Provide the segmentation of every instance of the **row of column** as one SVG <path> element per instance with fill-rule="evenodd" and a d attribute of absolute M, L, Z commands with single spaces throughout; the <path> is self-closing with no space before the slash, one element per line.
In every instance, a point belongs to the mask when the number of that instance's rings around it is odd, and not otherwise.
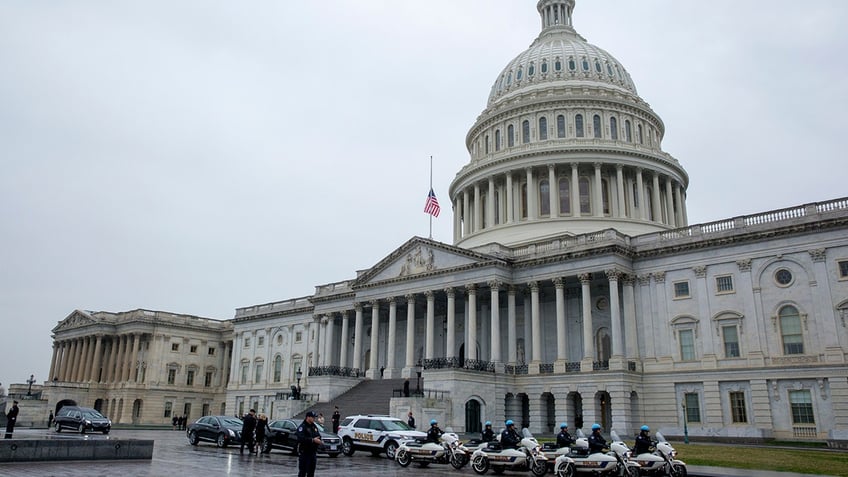
<path fill-rule="evenodd" d="M 605 271 L 609 284 L 609 299 L 611 314 L 612 360 L 637 355 L 634 278 L 617 270 Z M 335 314 L 327 314 L 317 318 L 315 324 L 319 326 L 315 352 L 320 366 L 338 365 L 342 367 L 362 368 L 361 358 L 364 339 L 363 328 L 366 318 L 362 303 L 354 305 L 354 334 L 352 363 L 348 363 L 344 346 L 349 340 L 350 312 L 341 312 L 341 336 L 339 342 L 334 339 Z M 516 287 L 497 281 L 487 283 L 489 290 L 491 307 L 482 306 L 483 329 L 490 341 L 484 343 L 492 363 L 504 363 L 501 346 L 501 321 L 500 294 L 504 288 L 507 292 L 507 340 L 508 354 L 505 363 L 517 364 Z M 391 297 L 370 302 L 370 314 L 371 326 L 369 371 L 378 370 L 380 313 L 381 301 L 388 304 L 388 338 L 386 354 L 386 370 L 396 370 L 397 322 L 397 297 Z M 530 365 L 542 364 L 542 319 L 540 311 L 540 289 L 538 281 L 527 283 L 529 290 L 529 304 L 525 298 L 525 316 L 529 316 L 529 330 L 525 327 L 525 339 L 529 339 Z M 587 361 L 589 371 L 595 355 L 591 288 L 592 274 L 587 273 L 577 276 L 581 284 L 582 360 Z M 553 280 L 556 293 L 556 360 L 554 364 L 564 370 L 567 359 L 566 336 L 565 279 L 557 278 Z M 464 286 L 466 294 L 466 359 L 478 359 L 476 341 L 478 326 L 477 283 Z M 415 368 L 415 338 L 416 302 L 420 295 L 410 294 L 404 297 L 407 315 L 404 370 Z M 456 287 L 444 288 L 446 300 L 446 358 L 456 358 Z M 429 291 L 423 293 L 426 302 L 424 350 L 425 359 L 435 359 L 435 292 Z M 623 281 L 623 309 L 619 297 L 619 281 Z M 337 357 L 335 352 L 338 347 L 341 352 Z"/>
<path fill-rule="evenodd" d="M 591 176 L 585 175 L 581 178 L 592 183 L 590 188 L 588 182 L 581 187 L 580 163 L 570 163 L 569 188 L 570 210 L 568 214 L 560 211 L 560 189 L 558 179 L 564 178 L 558 175 L 556 164 L 548 164 L 547 177 L 537 174 L 533 167 L 523 169 L 524 184 L 528 184 L 526 197 L 515 201 L 516 194 L 523 194 L 517 187 L 523 179 L 514 180 L 515 171 L 506 172 L 503 182 L 496 181 L 496 176 L 491 176 L 483 183 L 477 182 L 457 192 L 453 199 L 454 211 L 454 241 L 498 223 L 512 224 L 522 220 L 521 201 L 526 201 L 527 220 L 536 220 L 542 217 L 539 203 L 543 195 L 538 184 L 542 179 L 548 178 L 548 204 L 549 216 L 582 216 L 605 217 L 603 181 L 605 176 L 611 186 L 609 192 L 609 217 L 626 218 L 662 223 L 672 227 L 685 227 L 688 223 L 685 204 L 685 192 L 682 185 L 670 176 L 662 176 L 657 172 L 649 172 L 651 183 L 650 196 L 646 194 L 644 172 L 642 168 L 635 168 L 633 174 L 626 174 L 622 165 L 615 165 L 615 175 L 603 174 L 601 163 L 593 163 L 594 172 Z M 590 213 L 581 212 L 583 205 L 588 202 Z M 497 191 L 501 199 L 497 205 L 494 199 Z M 487 200 L 483 200 L 483 187 L 487 189 Z M 635 195 L 636 200 L 627 200 Z"/>
<path fill-rule="evenodd" d="M 50 372 L 51 379 L 68 382 L 114 382 L 135 381 L 137 377 L 137 369 L 138 355 L 143 333 L 130 333 L 114 336 L 105 336 L 101 334 L 65 340 L 54 341 Z"/>

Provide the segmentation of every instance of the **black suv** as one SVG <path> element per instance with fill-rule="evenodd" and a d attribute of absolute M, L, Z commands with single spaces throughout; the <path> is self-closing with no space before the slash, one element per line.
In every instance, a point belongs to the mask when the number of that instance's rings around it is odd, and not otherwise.
<path fill-rule="evenodd" d="M 97 431 L 107 435 L 111 429 L 111 420 L 104 416 L 96 410 L 91 408 L 75 406 L 63 406 L 57 413 L 54 419 L 54 428 L 57 433 L 64 429 L 72 429 L 82 434 L 88 431 Z"/>
<path fill-rule="evenodd" d="M 270 430 L 266 436 L 264 442 L 260 443 L 264 452 L 269 452 L 273 448 L 279 448 L 284 450 L 288 450 L 296 454 L 298 445 L 296 433 L 299 425 L 296 421 L 289 419 L 271 421 L 268 425 Z M 318 450 L 319 453 L 325 453 L 331 457 L 337 457 L 341 452 L 341 442 L 338 436 L 327 431 L 317 422 L 314 424 L 318 427 L 322 443 Z"/>

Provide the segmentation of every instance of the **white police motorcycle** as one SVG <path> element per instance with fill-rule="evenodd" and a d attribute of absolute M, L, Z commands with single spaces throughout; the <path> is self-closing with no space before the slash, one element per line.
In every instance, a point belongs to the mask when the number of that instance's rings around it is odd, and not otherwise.
<path fill-rule="evenodd" d="M 577 441 L 573 447 L 560 449 L 556 451 L 557 456 L 554 465 L 554 474 L 558 477 L 572 477 L 578 474 L 589 474 L 595 476 L 605 476 L 638 477 L 639 465 L 630 459 L 630 450 L 618 437 L 614 430 L 611 436 L 610 451 L 606 453 L 602 452 L 590 453 L 588 440 L 581 430 L 577 429 Z"/>
<path fill-rule="evenodd" d="M 484 474 L 491 468 L 494 474 L 502 474 L 505 470 L 520 471 L 530 471 L 535 477 L 542 477 L 547 471 L 547 459 L 541 451 L 539 443 L 528 430 L 524 429 L 522 438 L 516 449 L 503 449 L 499 442 L 490 442 L 474 451 L 471 458 L 471 467 L 478 474 Z"/>
<path fill-rule="evenodd" d="M 457 434 L 450 432 L 446 432 L 441 435 L 439 443 L 429 442 L 418 440 L 407 440 L 401 442 L 396 452 L 395 459 L 400 466 L 407 467 L 413 462 L 417 462 L 421 467 L 425 467 L 431 463 L 442 464 L 449 464 L 454 468 L 458 470 L 468 463 L 469 457 L 462 448 Z"/>
<path fill-rule="evenodd" d="M 639 475 L 646 476 L 657 476 L 686 477 L 688 474 L 685 463 L 676 458 L 677 452 L 659 431 L 655 435 L 656 439 L 653 443 L 654 451 L 637 455 L 634 458 L 640 466 L 640 470 Z"/>

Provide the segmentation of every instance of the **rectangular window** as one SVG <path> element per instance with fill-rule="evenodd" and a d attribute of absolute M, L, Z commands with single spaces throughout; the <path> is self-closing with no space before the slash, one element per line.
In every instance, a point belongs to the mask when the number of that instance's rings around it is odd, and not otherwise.
<path fill-rule="evenodd" d="M 171 346 L 171 351 L 174 352 L 178 352 L 179 350 L 179 343 L 172 343 Z"/>
<path fill-rule="evenodd" d="M 209 371 L 205 373 L 204 387 L 211 387 L 213 372 Z"/>
<path fill-rule="evenodd" d="M 674 298 L 686 298 L 690 297 L 689 285 L 689 281 L 674 282 Z"/>
<path fill-rule="evenodd" d="M 793 391 L 789 391 L 789 398 L 791 405 L 793 424 L 815 424 L 810 391 L 808 390 L 797 390 Z"/>
<path fill-rule="evenodd" d="M 244 339 L 244 343 L 243 347 L 245 348 L 249 348 L 250 346 L 250 339 L 249 337 L 245 337 Z"/>
<path fill-rule="evenodd" d="M 195 354 L 197 353 L 198 346 L 196 345 L 191 345 L 190 348 L 190 353 Z"/>
<path fill-rule="evenodd" d="M 699 403 L 699 397 L 697 393 L 686 393 L 684 396 L 685 411 L 686 419 L 688 423 L 701 422 L 700 410 Z"/>
<path fill-rule="evenodd" d="M 262 378 L 263 370 L 263 364 L 259 363 L 257 363 L 255 367 L 255 377 L 254 382 L 256 383 L 260 383 Z"/>
<path fill-rule="evenodd" d="M 297 342 L 298 343 L 302 341 L 302 333 L 301 331 L 297 331 L 295 334 L 295 342 Z"/>
<path fill-rule="evenodd" d="M 679 335 L 680 345 L 681 360 L 686 361 L 695 361 L 694 334 L 693 330 L 689 329 L 680 330 L 678 334 Z"/>
<path fill-rule="evenodd" d="M 193 386 L 194 380 L 195 371 L 193 370 L 189 370 L 187 371 L 186 384 L 188 386 Z"/>
<path fill-rule="evenodd" d="M 736 358 L 740 357 L 738 334 L 737 326 L 733 325 L 722 327 L 722 332 L 724 343 L 725 358 Z"/>
<path fill-rule="evenodd" d="M 780 328 L 782 337 L 784 354 L 804 354 L 803 337 L 800 318 L 797 313 L 791 314 L 787 313 L 783 316 L 780 316 Z"/>
<path fill-rule="evenodd" d="M 215 348 L 213 347 L 209 347 L 208 350 L 208 356 L 214 356 L 215 354 Z"/>
<path fill-rule="evenodd" d="M 175 384 L 176 369 L 169 369 L 168 371 L 168 375 L 167 382 L 172 385 Z"/>
<path fill-rule="evenodd" d="M 716 285 L 717 293 L 732 293 L 734 290 L 733 283 L 733 279 L 731 275 L 725 275 L 716 277 Z"/>
<path fill-rule="evenodd" d="M 171 417 L 172 411 L 172 407 L 173 403 L 169 401 L 164 403 L 164 417 L 166 418 Z"/>
<path fill-rule="evenodd" d="M 264 346 L 264 336 L 259 336 L 257 339 L 257 346 L 261 347 Z"/>
<path fill-rule="evenodd" d="M 740 391 L 740 392 L 729 392 L 729 398 L 732 422 L 735 423 L 747 423 L 747 417 L 745 399 L 745 393 Z"/>
<path fill-rule="evenodd" d="M 848 278 L 848 260 L 840 260 L 842 261 L 838 261 L 839 277 L 840 279 L 844 279 Z"/>
<path fill-rule="evenodd" d="M 245 362 L 242 366 L 241 379 L 241 384 L 247 384 L 247 382 L 249 371 L 249 364 Z"/>

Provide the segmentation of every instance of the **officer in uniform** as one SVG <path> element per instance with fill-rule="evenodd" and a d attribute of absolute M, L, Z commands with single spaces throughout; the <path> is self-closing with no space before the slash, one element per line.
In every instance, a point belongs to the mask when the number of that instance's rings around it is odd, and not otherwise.
<path fill-rule="evenodd" d="M 296 434 L 299 445 L 299 468 L 298 477 L 314 477 L 317 460 L 317 452 L 318 448 L 322 443 L 319 431 L 314 422 L 316 415 L 313 411 L 308 411 L 304 420 L 298 428 Z"/>
<path fill-rule="evenodd" d="M 561 432 L 556 436 L 557 440 L 557 448 L 570 447 L 575 441 L 568 431 L 567 423 L 563 422 L 560 426 Z"/>
<path fill-rule="evenodd" d="M 19 412 L 18 401 L 13 399 L 13 405 L 7 414 L 6 413 L 7 422 L 4 439 L 12 439 L 17 417 Z"/>
<path fill-rule="evenodd" d="M 607 449 L 607 444 L 600 431 L 602 427 L 596 423 L 592 425 L 592 432 L 588 438 L 589 449 L 590 453 L 595 453 L 602 452 L 606 447 Z"/>
<path fill-rule="evenodd" d="M 649 453 L 652 445 L 652 441 L 649 434 L 650 428 L 646 425 L 641 426 L 639 435 L 636 438 L 634 449 L 634 454 L 637 455 L 642 454 Z"/>
<path fill-rule="evenodd" d="M 430 427 L 427 433 L 426 441 L 429 442 L 440 443 L 440 438 L 443 432 L 438 426 L 437 420 L 433 419 L 430 422 Z"/>
<path fill-rule="evenodd" d="M 520 443 L 521 439 L 514 427 L 514 422 L 510 420 L 505 421 L 506 429 L 502 432 L 500 442 L 504 449 L 513 448 L 517 448 L 518 444 Z"/>
<path fill-rule="evenodd" d="M 484 442 L 491 442 L 495 440 L 495 436 L 492 427 L 491 421 L 485 421 L 485 427 L 481 434 L 481 440 Z"/>

